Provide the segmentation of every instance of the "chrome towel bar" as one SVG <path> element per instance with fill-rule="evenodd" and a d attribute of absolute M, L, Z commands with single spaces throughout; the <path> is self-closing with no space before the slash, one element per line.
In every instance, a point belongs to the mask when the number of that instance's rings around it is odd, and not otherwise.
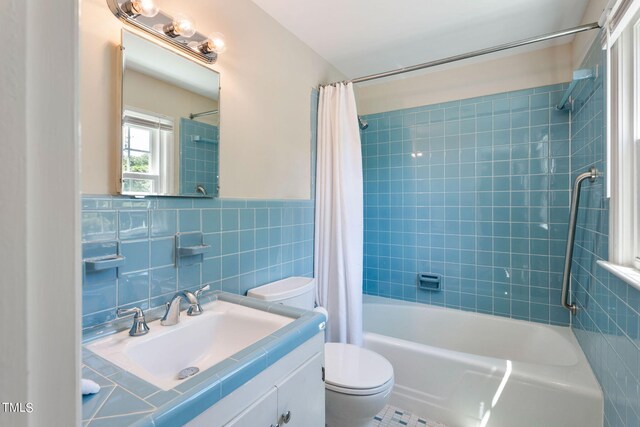
<path fill-rule="evenodd" d="M 567 301 L 569 284 L 571 275 L 571 268 L 573 253 L 578 210 L 580 195 L 581 185 L 584 180 L 588 179 L 593 183 L 599 174 L 595 167 L 591 167 L 589 171 L 581 174 L 577 176 L 574 182 L 572 193 L 572 199 L 570 207 L 570 211 L 569 226 L 565 256 L 562 287 L 562 305 L 569 310 L 574 316 L 577 311 L 577 307 L 575 303 L 569 304 Z"/>

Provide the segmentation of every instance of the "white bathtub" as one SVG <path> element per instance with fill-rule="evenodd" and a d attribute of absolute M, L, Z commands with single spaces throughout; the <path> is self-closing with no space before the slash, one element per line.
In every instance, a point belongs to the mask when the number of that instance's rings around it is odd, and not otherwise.
<path fill-rule="evenodd" d="M 452 427 L 603 427 L 603 397 L 599 386 L 577 341 L 569 328 L 552 326 L 369 296 L 365 296 L 364 315 L 364 345 L 384 356 L 392 363 L 395 373 L 395 383 L 390 403 L 415 414 L 435 419 Z"/>

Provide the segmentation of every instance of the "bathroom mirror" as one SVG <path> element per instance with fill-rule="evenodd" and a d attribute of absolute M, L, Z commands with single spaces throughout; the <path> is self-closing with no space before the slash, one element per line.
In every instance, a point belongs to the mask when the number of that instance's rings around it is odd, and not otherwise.
<path fill-rule="evenodd" d="M 122 80 L 121 129 L 120 194 L 142 196 L 148 195 L 198 197 L 217 197 L 219 190 L 220 76 L 217 72 L 133 33 L 122 30 Z"/>

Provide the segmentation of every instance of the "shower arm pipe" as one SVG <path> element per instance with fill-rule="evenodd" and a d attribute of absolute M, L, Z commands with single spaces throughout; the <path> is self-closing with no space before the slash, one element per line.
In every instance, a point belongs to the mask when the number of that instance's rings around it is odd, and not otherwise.
<path fill-rule="evenodd" d="M 570 207 L 570 213 L 568 234 L 563 274 L 562 289 L 562 297 L 561 301 L 563 306 L 569 310 L 574 316 L 577 311 L 577 307 L 575 303 L 567 303 L 568 295 L 568 291 L 571 274 L 571 268 L 575 237 L 575 233 L 577 222 L 577 216 L 579 204 L 581 186 L 583 181 L 587 179 L 591 182 L 595 181 L 598 175 L 598 171 L 595 167 L 591 167 L 589 171 L 581 174 L 576 177 L 572 191 L 572 199 Z"/>
<path fill-rule="evenodd" d="M 199 117 L 211 115 L 216 114 L 220 111 L 216 109 L 217 110 L 212 110 L 199 113 L 191 113 L 189 116 L 189 118 L 193 120 L 194 119 Z"/>
<path fill-rule="evenodd" d="M 360 77 L 349 80 L 345 82 L 359 83 L 424 69 L 446 64 L 497 52 L 519 47 L 535 43 L 551 40 L 557 38 L 571 35 L 582 32 L 602 28 L 596 21 L 592 23 L 583 25 L 543 35 L 508 43 L 463 54 L 453 56 L 416 65 L 370 75 Z M 330 83 L 335 84 L 340 82 Z"/>

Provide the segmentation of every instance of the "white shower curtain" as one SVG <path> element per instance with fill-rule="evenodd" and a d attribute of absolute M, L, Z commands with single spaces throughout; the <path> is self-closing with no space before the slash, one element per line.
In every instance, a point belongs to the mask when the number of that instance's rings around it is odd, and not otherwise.
<path fill-rule="evenodd" d="M 315 276 L 317 280 L 317 303 L 328 311 L 327 340 L 331 342 L 344 342 L 362 345 L 363 213 L 363 187 L 361 147 L 353 85 L 340 83 L 333 86 L 321 87 L 318 114 L 318 129 L 315 228 Z"/>

